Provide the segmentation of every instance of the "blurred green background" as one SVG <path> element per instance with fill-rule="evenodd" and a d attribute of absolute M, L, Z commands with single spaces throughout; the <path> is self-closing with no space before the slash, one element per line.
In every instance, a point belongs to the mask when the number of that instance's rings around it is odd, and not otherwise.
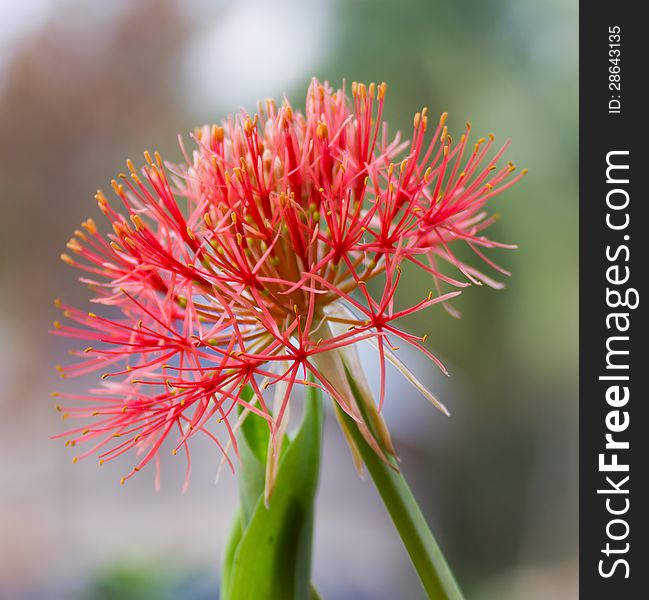
<path fill-rule="evenodd" d="M 227 475 L 215 486 L 217 456 L 209 445 L 197 457 L 189 492 L 181 497 L 182 466 L 164 466 L 162 492 L 154 493 L 151 472 L 119 487 L 120 464 L 98 470 L 92 460 L 72 467 L 69 454 L 48 436 L 62 430 L 47 394 L 58 385 L 52 365 L 64 359 L 67 344 L 44 333 L 55 316 L 52 299 L 59 296 L 83 306 L 87 292 L 57 257 L 80 220 L 99 213 L 91 196 L 145 148 L 178 159 L 176 135 L 245 107 L 253 111 L 256 99 L 286 92 L 298 108 L 311 75 L 340 86 L 342 79 L 389 83 L 385 119 L 408 136 L 414 112 L 427 105 L 432 115 L 449 111 L 449 130 L 457 134 L 469 118 L 478 136 L 493 131 L 499 140 L 513 139 L 507 158 L 531 170 L 525 179 L 493 202 L 502 219 L 490 230 L 491 238 L 520 245 L 517 251 L 494 251 L 489 255 L 513 273 L 504 291 L 470 287 L 456 303 L 464 317 L 457 321 L 436 307 L 407 321 L 409 330 L 429 333 L 429 347 L 446 361 L 452 376 L 447 380 L 414 356 L 414 368 L 449 406 L 453 417 L 445 419 L 391 374 L 385 412 L 403 458 L 404 470 L 471 600 L 560 600 L 577 597 L 577 159 L 577 3 L 571 0 L 405 1 L 366 0 L 253 2 L 158 0 L 26 0 L 0 3 L 0 396 L 0 599 L 106 599 L 215 598 L 224 539 L 236 502 L 235 479 Z M 370 482 L 357 478 L 335 423 L 329 419 L 317 519 L 314 580 L 326 599 L 419 599 L 423 594 Z M 424 275 L 412 271 L 405 294 L 425 295 L 430 284 Z"/>

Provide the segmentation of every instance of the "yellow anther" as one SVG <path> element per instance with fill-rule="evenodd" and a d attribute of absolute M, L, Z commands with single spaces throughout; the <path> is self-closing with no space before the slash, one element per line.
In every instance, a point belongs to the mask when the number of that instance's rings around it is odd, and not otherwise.
<path fill-rule="evenodd" d="M 120 479 L 120 484 L 123 485 L 125 484 L 126 478 L 127 477 L 122 476 Z"/>
<path fill-rule="evenodd" d="M 327 138 L 328 134 L 328 130 L 327 125 L 323 122 L 319 121 L 316 128 L 316 134 L 319 139 L 323 139 Z"/>
<path fill-rule="evenodd" d="M 135 173 L 136 171 L 135 167 L 131 159 L 127 159 L 126 163 L 128 168 L 131 173 Z"/>
<path fill-rule="evenodd" d="M 92 235 L 93 235 L 97 233 L 97 228 L 95 223 L 93 219 L 92 218 L 87 218 L 84 222 L 80 223 L 85 230 Z"/>
<path fill-rule="evenodd" d="M 440 117 L 439 124 L 440 127 L 444 126 L 448 116 L 448 114 L 447 112 L 443 112 Z"/>
<path fill-rule="evenodd" d="M 55 329 L 60 329 L 61 327 L 61 325 L 59 321 L 55 321 L 54 320 L 53 325 Z"/>
<path fill-rule="evenodd" d="M 72 458 L 72 463 L 75 464 L 79 461 L 78 457 L 76 456 Z"/>
<path fill-rule="evenodd" d="M 131 214 L 130 219 L 137 231 L 140 231 L 144 230 L 144 224 L 140 216 L 136 214 Z"/>
<path fill-rule="evenodd" d="M 108 202 L 103 194 L 94 195 L 100 210 L 106 215 L 108 214 Z"/>
<path fill-rule="evenodd" d="M 96 314 L 92 312 L 88 312 L 87 315 L 88 317 L 92 318 L 96 318 L 97 316 Z"/>
<path fill-rule="evenodd" d="M 528 169 L 526 168 L 521 171 L 521 175 L 524 175 L 528 173 Z"/>
<path fill-rule="evenodd" d="M 211 218 L 209 213 L 206 212 L 203 218 L 206 225 L 211 228 L 213 226 Z"/>
<path fill-rule="evenodd" d="M 187 235 L 193 240 L 195 240 L 195 236 L 193 232 L 189 226 L 186 229 Z"/>
<path fill-rule="evenodd" d="M 379 100 L 383 100 L 387 91 L 387 85 L 384 81 L 379 85 L 378 92 L 378 98 Z"/>
<path fill-rule="evenodd" d="M 75 264 L 74 263 L 73 259 L 68 255 L 66 254 L 62 254 L 61 253 L 60 258 L 64 263 L 71 265 Z"/>
<path fill-rule="evenodd" d="M 222 142 L 224 138 L 224 130 L 223 128 L 213 124 L 211 132 L 212 138 L 215 142 Z"/>

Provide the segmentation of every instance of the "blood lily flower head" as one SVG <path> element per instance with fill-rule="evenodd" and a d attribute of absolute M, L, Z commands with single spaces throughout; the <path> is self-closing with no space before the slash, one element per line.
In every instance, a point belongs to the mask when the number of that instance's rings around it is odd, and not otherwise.
<path fill-rule="evenodd" d="M 102 371 L 102 384 L 85 395 L 56 394 L 73 402 L 61 410 L 65 418 L 83 423 L 63 434 L 71 445 L 86 448 L 79 458 L 96 453 L 102 462 L 134 449 L 138 458 L 127 479 L 158 455 L 165 438 L 173 439 L 173 453 L 185 452 L 189 470 L 189 439 L 199 432 L 214 440 L 231 466 L 230 450 L 237 451 L 236 430 L 244 416 L 255 412 L 267 421 L 271 431 L 267 487 L 271 488 L 278 444 L 285 430 L 291 394 L 297 384 L 321 387 L 359 426 L 367 441 L 383 457 L 395 453 L 379 412 L 384 398 L 386 361 L 390 361 L 433 403 L 446 410 L 394 354 L 399 344 L 410 344 L 443 369 L 441 362 L 424 347 L 425 338 L 399 330 L 397 320 L 435 304 L 445 304 L 469 283 L 500 284 L 456 256 L 453 246 L 462 241 L 492 268 L 502 271 L 483 254 L 484 248 L 505 247 L 484 237 L 483 230 L 495 220 L 486 210 L 489 200 L 515 183 L 524 173 L 501 161 L 508 144 L 494 150 L 493 135 L 470 144 L 470 124 L 455 143 L 448 134 L 445 113 L 431 127 L 426 109 L 415 115 L 411 142 L 390 136 L 382 117 L 387 85 L 352 84 L 351 95 L 314 80 L 308 90 L 303 115 L 287 102 L 262 101 L 254 115 L 244 113 L 194 131 L 192 152 L 180 143 L 185 162 L 173 165 L 145 151 L 143 168 L 127 162 L 130 173 L 113 181 L 114 203 L 99 190 L 95 198 L 113 230 L 105 236 L 90 218 L 76 231 L 62 260 L 84 271 L 83 280 L 94 293 L 95 312 L 84 312 L 57 301 L 67 324 L 56 322 L 52 333 L 86 341 L 90 346 L 75 353 L 80 360 L 59 370 L 64 377 Z M 401 265 L 409 262 L 430 274 L 433 290 L 404 309 L 395 309 L 395 295 L 402 281 Z M 358 364 L 356 345 L 364 341 L 376 348 L 380 375 L 380 397 L 375 404 Z M 362 403 L 352 394 L 346 373 L 353 373 Z M 367 283 L 377 278 L 381 292 L 372 296 Z M 274 390 L 274 399 L 269 402 L 267 388 Z"/>

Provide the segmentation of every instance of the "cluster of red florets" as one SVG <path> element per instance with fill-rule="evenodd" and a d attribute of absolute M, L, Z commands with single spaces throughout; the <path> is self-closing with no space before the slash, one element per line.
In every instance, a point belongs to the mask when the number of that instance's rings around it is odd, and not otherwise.
<path fill-rule="evenodd" d="M 424 338 L 400 331 L 395 323 L 400 317 L 446 300 L 460 292 L 441 293 L 442 281 L 457 287 L 480 281 L 495 285 L 492 279 L 457 258 L 451 247 L 462 240 L 490 264 L 480 249 L 499 246 L 481 234 L 493 220 L 484 209 L 488 201 L 521 178 L 511 163 L 499 164 L 507 145 L 492 153 L 493 136 L 469 144 L 469 124 L 455 145 L 447 132 L 444 113 L 430 135 L 426 110 L 415 115 L 412 142 L 389 137 L 382 115 L 386 86 L 352 84 L 352 97 L 314 80 L 308 90 L 304 115 L 287 103 L 261 102 L 254 117 L 245 113 L 194 133 L 196 148 L 190 155 L 183 147 L 185 164 L 171 165 L 145 152 L 146 164 L 138 171 L 129 160 L 130 175 L 112 183 L 121 208 L 113 208 L 101 191 L 96 194 L 99 205 L 114 231 L 105 237 L 90 219 L 76 233 L 62 259 L 86 272 L 82 279 L 95 292 L 94 303 L 118 308 L 118 317 L 83 312 L 59 303 L 70 325 L 55 324 L 54 333 L 91 342 L 76 363 L 59 369 L 64 376 L 102 370 L 104 383 L 86 395 L 58 394 L 75 402 L 61 409 L 65 417 L 90 421 L 64 434 L 72 445 L 90 443 L 83 456 L 98 452 L 102 462 L 135 447 L 140 458 L 129 477 L 155 456 L 166 437 L 175 438 L 175 449 L 188 451 L 187 442 L 196 431 L 207 434 L 226 452 L 216 429 L 226 430 L 236 451 L 232 413 L 237 405 L 264 417 L 274 433 L 281 427 L 292 388 L 298 383 L 322 387 L 352 418 L 362 422 L 354 403 L 339 386 L 320 358 L 366 340 L 378 349 L 383 400 L 385 361 L 399 339 L 412 345 L 440 364 L 423 346 Z M 433 276 L 437 290 L 402 311 L 393 309 L 403 261 L 413 262 Z M 262 392 L 271 385 L 281 389 L 279 402 L 270 409 Z M 384 292 L 374 300 L 365 283 L 378 276 Z M 460 277 L 442 271 L 440 260 L 457 268 Z"/>

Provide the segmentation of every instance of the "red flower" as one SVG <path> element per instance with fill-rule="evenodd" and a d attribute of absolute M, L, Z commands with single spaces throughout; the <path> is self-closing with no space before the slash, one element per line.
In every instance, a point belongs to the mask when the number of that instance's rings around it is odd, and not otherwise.
<path fill-rule="evenodd" d="M 423 346 L 424 338 L 398 330 L 398 318 L 448 300 L 460 292 L 441 293 L 442 282 L 461 288 L 471 283 L 499 284 L 455 256 L 451 247 L 461 239 L 492 267 L 480 248 L 503 247 L 481 235 L 494 219 L 484 210 L 489 199 L 515 183 L 525 172 L 515 175 L 512 163 L 498 166 L 507 144 L 492 155 L 493 136 L 469 146 L 469 124 L 456 145 L 447 134 L 444 113 L 427 141 L 427 110 L 415 115 L 412 143 L 389 137 L 382 115 L 386 86 L 352 84 L 352 99 L 314 80 L 307 93 L 305 115 L 293 110 L 286 100 L 279 109 L 272 99 L 260 104 L 254 117 L 244 113 L 221 124 L 194 131 L 195 148 L 178 167 L 145 153 L 146 164 L 139 172 L 129 160 L 130 176 L 123 175 L 112 186 L 123 207 L 114 209 L 100 190 L 96 197 L 114 232 L 104 237 L 89 219 L 67 245 L 78 258 L 64 253 L 62 260 L 87 272 L 82 279 L 96 294 L 93 302 L 111 307 L 104 317 L 59 304 L 72 325 L 55 324 L 54 334 L 90 341 L 91 347 L 77 353 L 81 361 L 59 369 L 64 376 L 104 370 L 102 386 L 85 396 L 56 394 L 79 402 L 61 409 L 66 417 L 90 422 L 64 433 L 72 446 L 86 441 L 89 447 L 79 458 L 98 452 L 102 463 L 135 447 L 139 459 L 125 480 L 156 456 L 164 439 L 170 436 L 189 459 L 188 439 L 198 431 L 211 437 L 227 457 L 230 443 L 236 452 L 237 405 L 262 416 L 270 425 L 273 443 L 284 431 L 290 394 L 296 384 L 322 387 L 359 425 L 369 443 L 383 456 L 394 451 L 378 412 L 384 397 L 386 359 L 391 361 L 431 400 L 445 410 L 394 355 L 397 343 L 409 343 L 444 368 Z M 393 308 L 404 260 L 430 271 L 438 290 L 403 310 Z M 381 374 L 381 393 L 377 408 L 357 367 L 354 346 L 363 340 L 377 347 Z M 365 422 L 347 383 L 345 368 L 352 369 L 363 396 Z M 380 298 L 373 298 L 365 283 L 377 277 L 384 288 Z M 456 267 L 461 277 L 454 279 L 437 269 L 440 259 Z M 274 442 L 269 451 L 269 490 L 277 454 Z M 270 386 L 276 389 L 274 408 L 267 405 L 263 391 Z M 219 441 L 219 430 L 227 432 L 228 443 Z"/>

